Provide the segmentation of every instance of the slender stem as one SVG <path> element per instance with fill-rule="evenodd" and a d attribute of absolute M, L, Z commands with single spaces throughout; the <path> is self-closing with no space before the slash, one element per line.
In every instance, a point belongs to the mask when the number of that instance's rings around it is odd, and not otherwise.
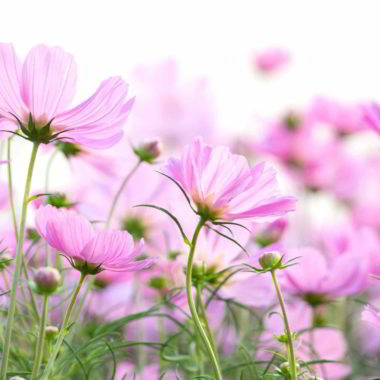
<path fill-rule="evenodd" d="M 8 176 L 8 194 L 11 207 L 12 217 L 13 226 L 16 238 L 17 242 L 19 238 L 18 232 L 18 228 L 16 214 L 14 201 L 13 194 L 13 183 L 12 179 L 11 160 L 11 139 L 13 138 L 8 138 L 7 143 L 7 156 L 8 164 L 7 162 Z"/>
<path fill-rule="evenodd" d="M 0 376 L 0 380 L 6 380 L 6 376 L 12 335 L 15 312 L 17 300 L 17 290 L 20 277 L 22 264 L 24 256 L 23 253 L 25 233 L 25 229 L 28 205 L 28 200 L 30 192 L 32 179 L 33 170 L 38 150 L 39 143 L 34 143 L 30 160 L 28 170 L 24 193 L 22 211 L 21 217 L 19 243 L 18 241 L 16 256 L 16 266 L 13 274 L 11 296 L 8 312 L 8 317 L 4 343 L 4 348 Z M 26 266 L 24 271 L 27 271 Z"/>
<path fill-rule="evenodd" d="M 64 320 L 57 338 L 53 351 L 50 355 L 49 359 L 43 374 L 42 380 L 48 380 L 51 372 L 53 368 L 55 361 L 63 342 L 64 338 L 67 333 L 67 328 L 69 324 L 71 316 L 77 297 L 85 279 L 85 275 L 81 274 L 80 280 L 72 296 L 71 301 L 65 315 Z"/>
<path fill-rule="evenodd" d="M 15 233 L 16 241 L 18 243 L 19 237 L 16 214 L 14 201 L 13 194 L 13 183 L 12 179 L 11 160 L 11 141 L 12 137 L 7 139 L 7 156 L 8 164 L 7 162 L 8 176 L 8 194 L 11 206 L 12 218 L 14 231 Z M 34 294 L 29 288 L 29 293 L 30 293 L 33 312 L 38 322 L 39 318 L 35 298 Z M 27 267 L 27 263 L 25 259 L 24 253 L 22 251 L 23 270 L 26 280 L 30 279 L 29 278 Z"/>
<path fill-rule="evenodd" d="M 208 320 L 206 312 L 202 298 L 202 290 L 200 284 L 197 284 L 197 288 L 196 286 L 199 302 L 199 304 L 200 312 L 203 318 L 204 324 L 205 329 L 208 335 L 209 339 L 214 351 L 215 355 L 217 358 L 219 364 L 219 357 L 215 341 L 211 330 L 209 326 Z"/>
<path fill-rule="evenodd" d="M 222 375 L 219 366 L 216 354 L 214 351 L 212 346 L 199 318 L 193 298 L 192 291 L 192 278 L 193 262 L 197 240 L 200 232 L 205 223 L 205 221 L 201 218 L 198 223 L 192 239 L 191 246 L 188 259 L 186 281 L 186 285 L 188 301 L 189 306 L 192 316 L 194 322 L 199 334 L 200 335 L 209 355 L 211 361 L 216 375 L 216 380 L 222 380 Z"/>
<path fill-rule="evenodd" d="M 121 194 L 123 191 L 126 185 L 130 179 L 137 170 L 143 161 L 139 160 L 133 167 L 131 170 L 124 179 L 122 183 L 114 197 L 113 201 L 108 214 L 106 225 L 107 229 L 109 227 L 112 217 Z"/>
<path fill-rule="evenodd" d="M 43 356 L 43 352 L 45 333 L 45 329 L 48 316 L 48 296 L 46 295 L 44 296 L 43 311 L 42 316 L 40 324 L 40 329 L 37 342 L 35 360 L 32 371 L 32 380 L 34 380 L 38 379 L 39 370 L 41 366 Z"/>
<path fill-rule="evenodd" d="M 296 360 L 295 353 L 290 325 L 288 318 L 284 300 L 281 291 L 275 272 L 275 269 L 271 271 L 272 278 L 283 315 L 286 331 L 288 338 L 288 344 L 291 368 L 291 380 L 297 380 L 297 369 L 296 364 L 297 366 Z"/>

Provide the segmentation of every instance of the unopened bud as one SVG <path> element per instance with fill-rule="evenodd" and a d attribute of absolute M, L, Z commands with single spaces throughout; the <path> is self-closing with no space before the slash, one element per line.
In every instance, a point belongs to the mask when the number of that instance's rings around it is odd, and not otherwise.
<path fill-rule="evenodd" d="M 8 253 L 3 253 L 0 257 L 0 271 L 2 271 L 8 267 L 11 264 L 12 260 L 12 256 Z"/>
<path fill-rule="evenodd" d="M 158 140 L 152 140 L 143 143 L 138 146 L 138 147 L 134 149 L 134 153 L 139 157 L 141 161 L 144 161 L 150 163 L 154 162 L 161 154 L 162 152 L 162 145 L 160 141 Z"/>
<path fill-rule="evenodd" d="M 18 376 L 16 376 L 9 379 L 10 380 L 24 380 L 26 379 Z"/>
<path fill-rule="evenodd" d="M 42 267 L 37 270 L 34 277 L 34 282 L 36 286 L 36 291 L 41 294 L 48 295 L 54 293 L 58 287 L 61 283 L 61 276 L 58 270 L 54 268 L 50 267 Z"/>
<path fill-rule="evenodd" d="M 45 329 L 45 339 L 49 341 L 51 341 L 55 339 L 59 332 L 59 329 L 55 326 L 47 326 Z"/>
<path fill-rule="evenodd" d="M 285 378 L 290 379 L 291 379 L 291 366 L 289 362 L 284 362 L 280 365 L 280 369 Z M 298 373 L 300 369 L 300 367 L 298 363 L 296 363 L 296 372 Z"/>
<path fill-rule="evenodd" d="M 278 252 L 274 251 L 275 252 L 269 252 L 265 253 L 259 258 L 259 262 L 262 268 L 265 269 L 272 270 L 270 269 L 275 269 L 276 267 L 280 262 L 282 257 L 281 256 Z"/>

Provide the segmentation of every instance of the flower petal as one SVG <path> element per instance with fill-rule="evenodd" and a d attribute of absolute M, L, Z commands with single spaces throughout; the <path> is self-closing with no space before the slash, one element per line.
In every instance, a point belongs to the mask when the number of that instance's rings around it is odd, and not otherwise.
<path fill-rule="evenodd" d="M 96 149 L 104 149 L 112 146 L 122 138 L 122 127 L 126 120 L 133 105 L 134 99 L 125 100 L 128 93 L 128 86 L 122 78 L 118 77 L 112 77 L 103 81 L 95 93 L 85 101 L 74 108 L 58 115 L 53 123 L 56 129 L 69 131 L 61 135 L 61 137 L 70 139 L 77 143 Z"/>
<path fill-rule="evenodd" d="M 0 46 L 0 112 L 2 117 L 9 118 L 14 118 L 8 113 L 12 113 L 22 118 L 24 112 L 26 112 L 26 108 L 21 97 L 20 88 L 21 69 L 22 67 L 21 63 L 14 50 L 12 44 L 6 44 L 2 43 Z"/>
<path fill-rule="evenodd" d="M 30 51 L 24 63 L 22 70 L 22 75 L 21 92 L 23 100 L 36 120 L 40 120 L 44 122 L 48 121 L 66 108 L 72 100 L 75 94 L 76 86 L 77 69 L 72 55 L 67 53 L 59 47 L 50 48 L 44 45 L 38 45 Z"/>
<path fill-rule="evenodd" d="M 81 257 L 80 255 L 83 248 L 95 235 L 94 229 L 89 221 L 74 211 L 65 209 L 57 209 L 49 205 L 38 208 L 36 215 L 36 226 L 39 232 L 51 246 L 65 254 L 72 257 Z"/>
<path fill-rule="evenodd" d="M 91 264 L 101 265 L 103 269 L 118 270 L 128 270 L 128 267 L 134 268 L 138 266 L 134 260 L 140 254 L 143 247 L 143 242 L 142 240 L 135 246 L 132 236 L 127 231 L 105 230 L 98 233 L 97 233 L 95 237 L 89 241 L 83 249 L 80 255 L 81 258 Z"/>

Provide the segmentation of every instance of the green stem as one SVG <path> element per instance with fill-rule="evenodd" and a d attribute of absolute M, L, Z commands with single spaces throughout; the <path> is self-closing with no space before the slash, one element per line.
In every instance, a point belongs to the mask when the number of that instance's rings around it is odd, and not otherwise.
<path fill-rule="evenodd" d="M 292 333 L 289 322 L 286 309 L 285 304 L 277 278 L 274 270 L 271 271 L 272 278 L 283 315 L 285 327 L 288 338 L 288 344 L 290 360 L 291 368 L 291 380 L 297 380 L 297 372 L 295 352 L 293 342 Z"/>
<path fill-rule="evenodd" d="M 19 238 L 18 232 L 18 228 L 16 214 L 13 195 L 13 183 L 12 179 L 11 162 L 11 139 L 13 138 L 8 138 L 7 143 L 7 156 L 8 164 L 7 162 L 8 176 L 8 192 L 10 204 L 11 205 L 12 219 L 16 239 L 17 242 Z"/>
<path fill-rule="evenodd" d="M 126 185 L 130 179 L 137 170 L 143 161 L 139 160 L 133 167 L 131 170 L 124 179 L 122 183 L 114 197 L 112 204 L 109 211 L 106 224 L 106 228 L 108 228 L 110 224 L 112 217 L 121 194 L 123 191 Z"/>
<path fill-rule="evenodd" d="M 53 352 L 51 353 L 47 364 L 43 374 L 42 380 L 48 380 L 51 372 L 53 368 L 55 361 L 63 342 L 64 338 L 67 333 L 67 328 L 69 324 L 71 316 L 77 297 L 85 279 L 85 275 L 81 273 L 80 280 L 72 296 L 71 301 L 65 315 L 64 320 L 58 335 L 57 340 L 54 346 Z"/>
<path fill-rule="evenodd" d="M 192 278 L 193 262 L 197 240 L 200 232 L 205 223 L 205 221 L 201 218 L 198 223 L 192 239 L 191 246 L 188 259 L 186 281 L 186 285 L 188 302 L 192 317 L 199 334 L 200 335 L 208 353 L 213 366 L 216 377 L 216 380 L 222 380 L 222 375 L 219 366 L 216 354 L 214 351 L 212 346 L 199 318 L 193 298 L 192 291 Z"/>
<path fill-rule="evenodd" d="M 205 328 L 216 357 L 217 357 L 219 364 L 219 359 L 218 352 L 214 338 L 211 330 L 209 326 L 208 320 L 206 312 L 202 298 L 202 290 L 200 284 L 197 284 L 197 288 L 196 286 L 199 302 L 199 304 L 200 312 L 203 318 Z"/>
<path fill-rule="evenodd" d="M 48 296 L 46 295 L 44 296 L 43 311 L 40 325 L 40 329 L 37 342 L 35 360 L 32 371 L 32 380 L 34 380 L 38 379 L 39 370 L 41 366 L 43 356 L 43 352 L 45 333 L 45 329 L 48 316 Z"/>
<path fill-rule="evenodd" d="M 12 218 L 14 230 L 17 243 L 19 238 L 19 237 L 15 207 L 13 195 L 13 183 L 12 179 L 11 160 L 11 139 L 13 138 L 8 138 L 7 143 L 7 159 L 8 161 L 7 165 L 8 173 L 8 193 L 11 206 Z M 37 322 L 39 318 L 37 308 L 35 297 L 34 293 L 29 289 L 29 293 L 31 297 L 31 300 L 33 312 Z M 25 259 L 24 253 L 22 251 L 23 271 L 24 275 L 27 281 L 29 280 L 29 276 L 27 268 L 27 263 Z"/>
<path fill-rule="evenodd" d="M 5 337 L 4 342 L 4 348 L 0 376 L 0 380 L 6 380 L 6 375 L 7 371 L 11 340 L 12 336 L 14 319 L 17 300 L 17 290 L 20 277 L 22 264 L 24 257 L 23 253 L 25 233 L 25 228 L 27 216 L 28 202 L 31 186 L 33 170 L 38 150 L 39 143 L 33 143 L 33 147 L 28 169 L 28 170 L 24 193 L 21 219 L 20 228 L 20 235 L 16 255 L 16 266 L 13 275 L 11 297 L 8 313 L 8 317 Z M 27 268 L 23 269 L 27 272 Z"/>

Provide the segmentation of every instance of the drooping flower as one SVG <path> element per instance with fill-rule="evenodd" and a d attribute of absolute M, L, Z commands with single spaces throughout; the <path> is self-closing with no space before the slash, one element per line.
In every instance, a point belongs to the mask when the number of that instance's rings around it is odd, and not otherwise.
<path fill-rule="evenodd" d="M 232 220 L 246 218 L 257 220 L 263 220 L 272 217 L 279 217 L 295 209 L 296 198 L 289 196 L 281 196 L 276 179 L 276 173 L 274 169 L 269 167 L 264 163 L 257 164 L 254 168 L 250 168 L 245 157 L 231 153 L 227 147 L 212 147 L 204 143 L 203 139 L 199 137 L 186 147 L 180 159 L 170 159 L 166 167 L 166 173 L 180 184 L 195 204 L 198 213 L 206 220 Z"/>
<path fill-rule="evenodd" d="M 31 49 L 23 64 L 18 58 L 12 45 L 2 43 L 0 47 L 0 118 L 1 129 L 15 130 L 19 127 L 29 140 L 48 143 L 58 139 L 75 143 L 98 149 L 103 149 L 113 146 L 123 137 L 122 127 L 133 105 L 133 99 L 127 100 L 128 86 L 121 77 L 112 77 L 102 82 L 94 94 L 89 98 L 74 108 L 67 109 L 75 94 L 77 72 L 75 62 L 72 55 L 67 53 L 59 47 L 50 48 L 44 45 L 38 45 Z"/>
<path fill-rule="evenodd" d="M 38 208 L 36 215 L 36 226 L 39 232 L 51 246 L 64 254 L 69 260 L 72 266 L 83 273 L 90 274 L 95 274 L 103 270 L 120 271 L 134 271 L 146 268 L 152 264 L 153 259 L 148 259 L 136 261 L 142 250 L 143 246 L 143 239 L 135 244 L 131 235 L 127 231 L 107 230 L 96 232 L 90 222 L 86 219 L 72 210 L 62 209 L 57 209 L 49 205 Z"/>

